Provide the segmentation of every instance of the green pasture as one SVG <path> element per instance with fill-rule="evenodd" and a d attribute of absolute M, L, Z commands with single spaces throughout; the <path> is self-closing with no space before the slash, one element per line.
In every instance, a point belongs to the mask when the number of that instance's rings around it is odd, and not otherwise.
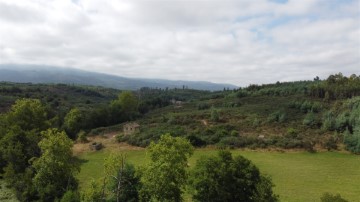
<path fill-rule="evenodd" d="M 344 198 L 350 201 L 360 201 L 360 156 L 350 154 L 335 152 L 324 152 L 312 154 L 305 152 L 284 152 L 286 153 L 263 151 L 247 151 L 233 150 L 234 155 L 240 154 L 254 162 L 259 168 L 261 172 L 271 176 L 276 186 L 274 190 L 280 197 L 281 201 L 298 202 L 296 201 L 313 202 L 320 201 L 320 197 L 324 192 L 339 193 Z M 78 176 L 81 188 L 86 187 L 92 178 L 96 179 L 103 176 L 103 165 L 104 158 L 108 155 L 108 151 L 103 151 L 87 153 L 78 156 L 82 161 L 81 171 Z M 147 160 L 146 151 L 126 151 L 127 161 L 138 166 L 146 164 Z M 217 154 L 215 150 L 204 150 L 197 150 L 191 158 L 189 163 L 191 168 L 201 156 Z"/>

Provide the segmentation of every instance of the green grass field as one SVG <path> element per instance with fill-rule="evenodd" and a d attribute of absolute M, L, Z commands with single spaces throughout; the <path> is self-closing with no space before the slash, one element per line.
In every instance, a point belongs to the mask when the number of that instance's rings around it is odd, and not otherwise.
<path fill-rule="evenodd" d="M 271 176 L 275 185 L 275 193 L 279 194 L 281 201 L 291 201 L 295 202 L 299 201 L 320 201 L 320 197 L 324 192 L 339 193 L 344 198 L 350 201 L 360 201 L 360 190 L 359 186 L 360 180 L 360 156 L 335 152 L 325 152 L 313 154 L 305 152 L 289 152 L 285 153 L 264 151 L 244 151 L 234 150 L 232 154 L 236 155 L 241 154 L 255 163 L 262 172 Z M 103 174 L 103 163 L 104 159 L 108 154 L 107 150 L 106 151 L 95 152 L 83 154 L 79 158 L 83 160 L 81 171 L 78 176 L 82 188 L 86 187 L 91 178 L 100 178 Z M 138 166 L 143 165 L 147 162 L 146 151 L 126 151 L 128 162 L 132 163 Z M 196 161 L 200 156 L 217 154 L 215 150 L 197 150 L 190 160 L 190 167 L 194 165 Z"/>

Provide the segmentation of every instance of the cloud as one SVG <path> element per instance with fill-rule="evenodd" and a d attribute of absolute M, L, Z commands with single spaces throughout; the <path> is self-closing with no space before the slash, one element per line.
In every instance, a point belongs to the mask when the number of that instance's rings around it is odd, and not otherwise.
<path fill-rule="evenodd" d="M 170 1 L 158 0 L 121 0 L 117 1 L 105 0 L 42 0 L 22 1 L 0 0 L 0 63 L 13 63 L 40 64 L 76 67 L 87 70 L 132 77 L 196 80 L 206 80 L 216 82 L 226 82 L 244 86 L 253 83 L 266 83 L 280 81 L 311 79 L 317 75 L 324 79 L 330 73 L 342 72 L 345 74 L 360 73 L 360 22 L 359 1 L 321 0 L 299 0 L 278 1 L 256 0 L 251 1 L 227 0 L 174 0 Z"/>

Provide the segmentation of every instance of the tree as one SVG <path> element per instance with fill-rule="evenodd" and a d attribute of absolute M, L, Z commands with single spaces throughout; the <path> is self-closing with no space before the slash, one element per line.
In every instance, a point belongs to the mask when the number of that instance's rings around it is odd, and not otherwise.
<path fill-rule="evenodd" d="M 0 172 L 4 172 L 3 176 L 5 180 L 11 187 L 15 189 L 20 200 L 36 200 L 36 192 L 33 188 L 32 179 L 34 173 L 32 169 L 29 168 L 31 159 L 40 156 L 40 149 L 37 144 L 41 140 L 40 131 L 47 129 L 50 125 L 47 114 L 47 110 L 38 99 L 18 99 L 8 113 L 1 115 L 0 120 Z"/>
<path fill-rule="evenodd" d="M 186 170 L 188 158 L 193 154 L 193 148 L 189 141 L 183 138 L 177 137 L 171 137 L 170 134 L 164 134 L 157 143 L 152 142 L 148 148 L 148 151 L 151 161 L 143 171 L 141 179 L 142 187 L 140 191 L 140 199 L 143 201 L 176 201 L 174 202 L 182 201 L 182 194 L 186 184 L 188 175 Z"/>
<path fill-rule="evenodd" d="M 103 189 L 101 183 L 97 182 L 94 180 L 92 180 L 89 187 L 81 194 L 81 201 L 84 202 L 99 202 L 104 201 L 103 196 Z"/>
<path fill-rule="evenodd" d="M 7 114 L 6 116 L 7 122 L 11 125 L 17 125 L 23 130 L 29 131 L 32 130 L 40 131 L 45 130 L 50 126 L 47 115 L 47 111 L 44 105 L 43 106 L 39 99 L 18 99 Z"/>
<path fill-rule="evenodd" d="M 193 189 L 193 199 L 196 201 L 221 202 L 252 201 L 278 201 L 278 197 L 272 193 L 273 184 L 271 182 L 270 178 L 262 176 L 257 167 L 248 160 L 241 156 L 233 158 L 231 153 L 228 151 L 220 150 L 217 156 L 207 157 L 203 157 L 198 160 L 190 178 L 190 185 Z"/>
<path fill-rule="evenodd" d="M 60 198 L 66 191 L 71 190 L 75 190 L 77 187 L 77 181 L 75 177 L 75 173 L 79 171 L 79 166 L 77 162 L 73 159 L 72 154 L 72 142 L 65 133 L 60 131 L 56 129 L 49 129 L 46 131 L 42 132 L 43 138 L 39 143 L 42 153 L 40 157 L 34 160 L 33 167 L 36 173 L 33 179 L 34 185 L 39 194 L 41 200 L 47 201 L 51 201 L 55 198 Z"/>
<path fill-rule="evenodd" d="M 135 170 L 134 166 L 125 162 L 125 155 L 121 154 L 110 154 L 110 156 L 105 159 L 104 167 L 106 180 L 108 184 L 110 191 L 110 196 L 108 197 L 112 201 L 118 201 L 116 202 L 122 201 L 133 202 L 138 201 L 138 197 L 139 179 L 135 174 Z"/>
<path fill-rule="evenodd" d="M 82 127 L 83 116 L 81 112 L 78 108 L 73 108 L 67 113 L 64 119 L 64 127 L 67 133 L 71 138 L 75 139 L 76 134 L 79 132 Z"/>
<path fill-rule="evenodd" d="M 138 100 L 131 91 L 124 91 L 119 95 L 118 100 L 117 100 L 120 105 L 125 116 L 129 118 L 131 120 L 138 112 Z"/>

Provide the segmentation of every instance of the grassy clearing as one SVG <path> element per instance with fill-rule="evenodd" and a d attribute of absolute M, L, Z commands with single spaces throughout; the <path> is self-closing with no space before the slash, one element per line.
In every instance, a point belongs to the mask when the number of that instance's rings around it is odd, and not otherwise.
<path fill-rule="evenodd" d="M 313 154 L 302 152 L 290 152 L 284 153 L 264 151 L 246 151 L 234 150 L 232 154 L 236 155 L 240 154 L 251 160 L 260 168 L 261 172 L 271 176 L 275 185 L 275 192 L 280 195 L 281 201 L 318 201 L 323 192 L 338 193 L 350 201 L 360 201 L 360 190 L 358 186 L 360 179 L 360 156 L 335 152 L 325 152 Z M 104 151 L 85 153 L 78 157 L 83 160 L 82 168 L 79 177 L 81 187 L 86 187 L 91 178 L 97 179 L 103 175 L 103 168 L 102 166 L 104 158 L 108 155 L 108 151 Z M 138 166 L 143 165 L 147 162 L 146 151 L 124 151 L 127 155 L 128 161 Z M 196 161 L 200 156 L 217 154 L 215 150 L 197 150 L 190 160 L 190 166 L 194 165 Z"/>

